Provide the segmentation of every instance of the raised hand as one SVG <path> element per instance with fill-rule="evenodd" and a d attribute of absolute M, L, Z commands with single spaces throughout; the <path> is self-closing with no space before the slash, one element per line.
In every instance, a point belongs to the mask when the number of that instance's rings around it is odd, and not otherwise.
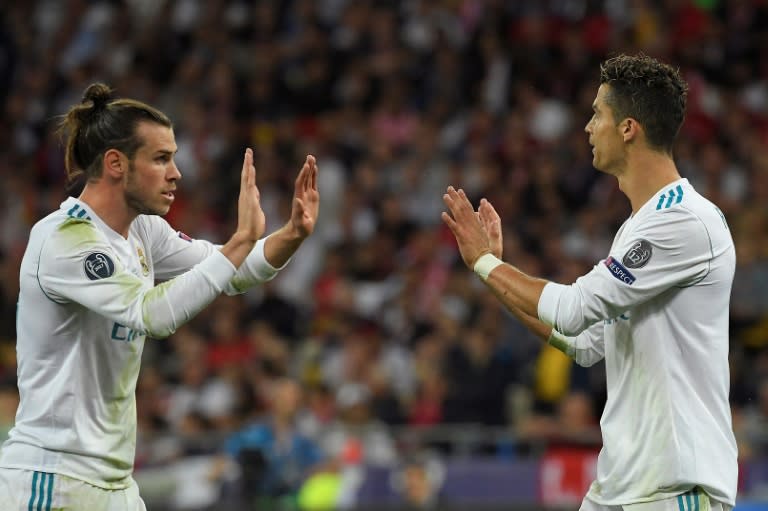
<path fill-rule="evenodd" d="M 481 255 L 492 252 L 490 237 L 479 216 L 474 210 L 463 189 L 455 190 L 451 185 L 444 194 L 443 199 L 450 212 L 443 212 L 441 216 L 456 238 L 462 258 L 467 266 L 472 269 L 474 264 Z"/>
<path fill-rule="evenodd" d="M 298 237 L 302 239 L 310 235 L 313 231 L 317 221 L 319 210 L 319 194 L 317 186 L 317 174 L 318 170 L 315 157 L 308 154 L 300 172 L 295 181 L 295 185 L 290 222 Z"/>
<path fill-rule="evenodd" d="M 266 228 L 266 223 L 265 216 L 260 203 L 260 193 L 256 185 L 255 168 L 253 161 L 253 152 L 251 148 L 247 148 L 245 153 L 241 175 L 241 184 L 238 202 L 238 221 L 237 232 L 241 235 L 248 241 L 255 243 L 263 235 Z"/>
<path fill-rule="evenodd" d="M 502 260 L 503 246 L 503 238 L 501 226 L 501 221 L 500 217 L 490 202 L 483 198 L 478 209 L 478 216 L 488 236 L 492 255 Z"/>

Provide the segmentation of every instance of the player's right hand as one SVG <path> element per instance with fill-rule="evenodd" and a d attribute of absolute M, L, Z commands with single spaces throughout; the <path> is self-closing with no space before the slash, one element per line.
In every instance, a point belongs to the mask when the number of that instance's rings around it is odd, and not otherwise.
<path fill-rule="evenodd" d="M 260 203 L 260 193 L 256 185 L 255 168 L 253 161 L 253 152 L 251 148 L 247 148 L 245 153 L 241 175 L 241 184 L 238 205 L 238 219 L 237 232 L 245 239 L 254 243 L 263 236 L 266 228 L 266 219 Z"/>

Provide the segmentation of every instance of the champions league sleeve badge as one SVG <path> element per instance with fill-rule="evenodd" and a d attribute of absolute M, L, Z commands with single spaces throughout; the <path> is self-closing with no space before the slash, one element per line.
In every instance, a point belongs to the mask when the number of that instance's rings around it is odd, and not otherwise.
<path fill-rule="evenodd" d="M 644 267 L 648 262 L 652 255 L 652 245 L 647 240 L 641 239 L 635 241 L 623 257 L 622 262 L 625 267 L 631 269 L 636 269 Z"/>
<path fill-rule="evenodd" d="M 91 280 L 97 280 L 107 278 L 113 275 L 115 269 L 115 265 L 112 259 L 107 255 L 101 252 L 94 252 L 87 256 L 84 262 L 84 268 L 86 276 Z"/>

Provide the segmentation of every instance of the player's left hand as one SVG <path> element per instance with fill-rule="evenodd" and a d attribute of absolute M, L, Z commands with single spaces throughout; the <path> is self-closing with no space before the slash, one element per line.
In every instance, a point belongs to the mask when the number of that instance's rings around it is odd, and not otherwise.
<path fill-rule="evenodd" d="M 317 186 L 317 173 L 318 171 L 315 156 L 308 155 L 299 174 L 296 179 L 291 213 L 290 224 L 300 238 L 305 238 L 313 232 L 318 218 L 319 208 L 319 194 Z"/>
<path fill-rule="evenodd" d="M 478 216 L 488 236 L 492 255 L 502 260 L 503 250 L 503 238 L 501 226 L 501 220 L 499 215 L 491 203 L 483 197 L 478 208 Z"/>
<path fill-rule="evenodd" d="M 444 202 L 448 208 L 450 213 L 444 211 L 441 216 L 443 220 L 451 230 L 455 237 L 463 260 L 469 268 L 473 269 L 475 263 L 480 256 L 487 253 L 493 253 L 488 233 L 482 222 L 479 214 L 475 212 L 463 189 L 456 190 L 450 185 L 443 197 Z"/>

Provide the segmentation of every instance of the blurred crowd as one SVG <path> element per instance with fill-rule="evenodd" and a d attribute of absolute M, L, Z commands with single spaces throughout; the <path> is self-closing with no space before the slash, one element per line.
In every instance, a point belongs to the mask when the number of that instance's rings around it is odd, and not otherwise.
<path fill-rule="evenodd" d="M 15 315 L 19 264 L 31 225 L 80 186 L 65 181 L 63 150 L 53 131 L 58 119 L 92 81 L 105 81 L 121 96 L 135 97 L 161 108 L 174 122 L 182 180 L 168 222 L 189 236 L 223 242 L 233 229 L 243 147 L 254 147 L 258 182 L 270 232 L 287 220 L 294 178 L 308 152 L 318 157 L 321 215 L 316 232 L 275 280 L 238 298 L 223 297 L 168 339 L 147 341 L 137 393 L 140 436 L 136 466 L 150 467 L 182 455 L 217 453 L 247 468 L 279 463 L 282 480 L 259 479 L 261 485 L 292 486 L 311 467 L 396 463 L 403 455 L 392 426 L 418 428 L 471 423 L 510 429 L 520 441 L 566 436 L 594 438 L 605 394 L 603 366 L 581 369 L 528 334 L 462 264 L 452 238 L 440 220 L 446 185 L 462 186 L 474 202 L 487 197 L 503 217 L 504 259 L 530 273 L 568 284 L 607 255 L 613 235 L 630 210 L 614 179 L 594 171 L 584 126 L 590 116 L 602 59 L 617 53 L 642 51 L 678 66 L 690 84 L 687 118 L 674 153 L 681 173 L 724 211 L 736 242 L 738 262 L 732 298 L 731 366 L 734 419 L 743 459 L 768 454 L 768 121 L 768 4 L 763 0 L 67 0 L 4 1 L 0 13 L 0 353 L 0 433 L 13 422 Z M 419 475 L 402 483 L 419 495 Z"/>

